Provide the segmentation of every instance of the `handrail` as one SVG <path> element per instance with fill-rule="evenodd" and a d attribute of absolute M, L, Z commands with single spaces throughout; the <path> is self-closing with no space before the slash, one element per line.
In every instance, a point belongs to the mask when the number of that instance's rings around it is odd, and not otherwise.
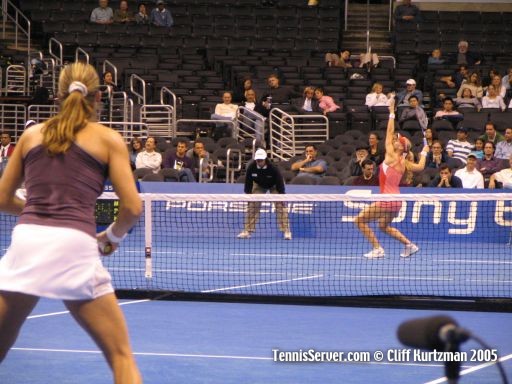
<path fill-rule="evenodd" d="M 226 183 L 233 183 L 235 182 L 234 178 L 235 172 L 240 172 L 242 168 L 242 159 L 241 152 L 239 149 L 233 148 L 228 148 L 226 152 Z M 238 153 L 238 157 L 237 159 L 238 164 L 236 168 L 232 169 L 231 168 L 230 163 L 231 165 L 231 156 L 232 152 L 234 155 Z"/>
<path fill-rule="evenodd" d="M 55 59 L 57 67 L 58 66 L 62 66 L 63 64 L 63 45 L 56 39 L 52 37 L 52 38 L 49 39 L 49 55 Z M 54 53 L 54 46 L 55 44 L 57 49 L 58 48 L 59 52 Z"/>
<path fill-rule="evenodd" d="M 163 105 L 167 105 L 169 104 L 165 102 L 165 95 L 169 95 L 172 101 L 171 105 L 173 108 L 172 124 L 173 132 L 176 132 L 177 112 L 176 104 L 177 102 L 177 98 L 175 94 L 168 88 L 164 86 L 164 87 L 161 88 L 160 93 L 160 103 Z"/>
<path fill-rule="evenodd" d="M 261 146 L 265 146 L 264 141 L 264 131 L 265 117 L 258 113 L 254 111 L 243 106 L 240 106 L 237 111 L 237 115 L 239 124 L 238 129 L 238 136 L 242 138 L 249 137 L 254 138 Z"/>
<path fill-rule="evenodd" d="M 15 25 L 15 46 L 18 50 L 18 37 L 20 32 L 26 35 L 27 41 L 27 58 L 25 66 L 26 66 L 27 71 L 30 67 L 31 37 L 31 22 L 11 1 L 7 0 L 2 0 L 2 12 L 3 16 L 2 25 L 2 38 L 6 40 L 6 25 L 8 19 L 12 21 Z M 11 8 L 14 10 L 14 18 L 9 12 Z M 25 29 L 21 24 L 20 21 L 24 21 L 26 25 Z M 28 87 L 26 92 L 28 93 Z"/>
<path fill-rule="evenodd" d="M 133 73 L 130 77 L 130 90 L 132 94 L 138 98 L 138 103 L 141 104 L 146 104 L 146 83 L 144 79 L 143 79 L 139 76 Z M 142 88 L 142 93 L 140 93 L 136 90 L 136 86 L 138 83 L 140 88 Z"/>
<path fill-rule="evenodd" d="M 77 47 L 75 51 L 75 62 L 78 62 L 79 60 L 80 54 L 82 54 L 85 58 L 85 63 L 88 64 L 89 64 L 90 60 L 89 54 L 83 49 L 81 47 Z"/>
<path fill-rule="evenodd" d="M 110 71 L 113 75 L 113 83 L 117 86 L 118 84 L 117 79 L 118 75 L 118 71 L 116 66 L 111 62 L 108 60 L 104 60 L 102 68 L 104 74 L 108 71 Z"/>

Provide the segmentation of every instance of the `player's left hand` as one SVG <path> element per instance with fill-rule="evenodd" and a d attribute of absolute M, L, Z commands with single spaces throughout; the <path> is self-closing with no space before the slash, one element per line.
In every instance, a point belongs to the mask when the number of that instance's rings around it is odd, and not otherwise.
<path fill-rule="evenodd" d="M 118 248 L 118 244 L 110 242 L 106 235 L 106 231 L 102 231 L 96 235 L 97 240 L 98 244 L 98 248 L 102 256 L 108 256 L 112 254 Z"/>

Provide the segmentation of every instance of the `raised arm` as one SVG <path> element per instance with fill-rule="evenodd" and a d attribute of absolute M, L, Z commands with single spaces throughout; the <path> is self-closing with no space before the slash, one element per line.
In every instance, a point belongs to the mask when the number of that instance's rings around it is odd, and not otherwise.
<path fill-rule="evenodd" d="M 386 133 L 385 141 L 385 145 L 386 157 L 390 156 L 394 158 L 395 154 L 393 143 L 395 132 L 395 112 L 394 114 L 395 106 L 395 101 L 394 97 L 391 97 L 389 107 L 389 116 Z"/>

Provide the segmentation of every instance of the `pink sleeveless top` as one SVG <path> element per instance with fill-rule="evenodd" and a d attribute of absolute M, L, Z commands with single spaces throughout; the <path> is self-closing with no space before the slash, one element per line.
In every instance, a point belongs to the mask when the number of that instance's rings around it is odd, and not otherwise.
<path fill-rule="evenodd" d="M 383 194 L 400 194 L 399 184 L 403 176 L 403 172 L 399 172 L 393 167 L 387 165 L 383 162 L 380 166 L 379 179 L 380 192 Z M 388 202 L 378 202 L 378 206 L 390 211 L 398 211 L 401 209 L 402 203 L 398 201 L 392 201 Z"/>

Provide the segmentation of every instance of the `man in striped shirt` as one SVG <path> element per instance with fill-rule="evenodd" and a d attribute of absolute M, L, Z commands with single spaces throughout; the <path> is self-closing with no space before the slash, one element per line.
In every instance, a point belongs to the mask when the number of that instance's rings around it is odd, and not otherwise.
<path fill-rule="evenodd" d="M 447 153 L 449 156 L 459 160 L 464 164 L 468 163 L 467 162 L 467 157 L 469 153 L 474 149 L 474 145 L 470 143 L 467 139 L 468 133 L 466 128 L 460 127 L 457 132 L 457 138 L 448 141 L 446 148 Z"/>

